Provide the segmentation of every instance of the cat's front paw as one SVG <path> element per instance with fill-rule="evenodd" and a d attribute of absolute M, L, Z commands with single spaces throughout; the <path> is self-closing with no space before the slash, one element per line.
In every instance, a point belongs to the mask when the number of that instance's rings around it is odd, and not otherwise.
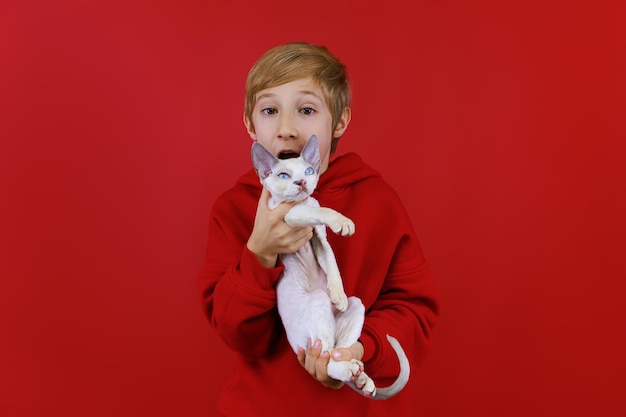
<path fill-rule="evenodd" d="M 335 218 L 328 222 L 328 227 L 336 234 L 340 234 L 343 236 L 352 236 L 355 232 L 355 226 L 354 222 L 350 219 L 340 214 L 338 214 Z"/>

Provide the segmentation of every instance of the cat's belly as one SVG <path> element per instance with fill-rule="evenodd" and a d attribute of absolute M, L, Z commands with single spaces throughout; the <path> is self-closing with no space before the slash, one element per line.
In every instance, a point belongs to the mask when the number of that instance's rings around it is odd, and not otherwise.
<path fill-rule="evenodd" d="M 319 265 L 309 242 L 296 253 L 281 255 L 281 260 L 284 266 L 283 276 L 280 280 L 288 279 L 293 281 L 306 293 L 320 289 L 326 291 L 326 275 Z"/>

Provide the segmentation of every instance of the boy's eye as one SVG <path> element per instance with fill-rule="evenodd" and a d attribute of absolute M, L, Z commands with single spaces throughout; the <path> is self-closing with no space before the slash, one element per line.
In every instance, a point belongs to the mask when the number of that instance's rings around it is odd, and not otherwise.
<path fill-rule="evenodd" d="M 305 175 L 313 175 L 314 173 L 314 169 L 312 167 L 308 167 L 305 171 Z"/>
<path fill-rule="evenodd" d="M 278 178 L 283 179 L 289 179 L 290 177 L 290 175 L 286 173 L 282 172 L 284 173 L 279 173 L 277 176 Z"/>
<path fill-rule="evenodd" d="M 261 114 L 262 113 L 265 115 L 272 115 L 277 113 L 277 110 L 274 108 L 265 108 L 261 110 Z"/>
<path fill-rule="evenodd" d="M 300 110 L 300 112 L 303 114 L 307 115 L 311 115 L 315 113 L 316 111 L 316 110 L 310 107 L 305 107 Z"/>

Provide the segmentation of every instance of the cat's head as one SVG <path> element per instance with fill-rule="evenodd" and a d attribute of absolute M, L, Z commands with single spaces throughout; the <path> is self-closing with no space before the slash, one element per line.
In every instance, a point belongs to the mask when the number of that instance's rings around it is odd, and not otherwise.
<path fill-rule="evenodd" d="M 281 201 L 299 201 L 311 195 L 317 185 L 321 163 L 317 137 L 313 135 L 308 141 L 297 158 L 285 159 L 277 158 L 258 142 L 254 142 L 251 152 L 253 164 L 262 184 L 269 190 L 272 197 Z"/>

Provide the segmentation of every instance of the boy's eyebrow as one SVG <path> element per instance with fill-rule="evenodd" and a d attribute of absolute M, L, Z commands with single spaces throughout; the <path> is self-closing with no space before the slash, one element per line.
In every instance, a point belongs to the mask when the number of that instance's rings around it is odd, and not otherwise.
<path fill-rule="evenodd" d="M 257 101 L 263 98 L 270 97 L 270 98 L 276 96 L 276 94 L 269 93 L 265 93 L 261 95 L 260 94 L 257 98 Z"/>
<path fill-rule="evenodd" d="M 313 91 L 309 90 L 303 90 L 298 92 L 298 95 L 303 96 L 311 95 L 318 99 L 323 101 L 323 99 L 320 95 Z M 265 98 L 270 98 L 278 96 L 276 95 L 278 94 L 270 93 L 264 93 L 257 97 L 257 101 L 258 101 Z"/>
<path fill-rule="evenodd" d="M 305 95 L 311 95 L 318 96 L 318 95 L 315 91 L 309 90 L 302 90 L 298 92 L 300 93 L 298 94 Z"/>
<path fill-rule="evenodd" d="M 298 93 L 303 96 L 310 95 L 311 95 L 318 99 L 323 101 L 323 99 L 320 95 L 313 91 L 307 90 L 303 90 Z"/>

